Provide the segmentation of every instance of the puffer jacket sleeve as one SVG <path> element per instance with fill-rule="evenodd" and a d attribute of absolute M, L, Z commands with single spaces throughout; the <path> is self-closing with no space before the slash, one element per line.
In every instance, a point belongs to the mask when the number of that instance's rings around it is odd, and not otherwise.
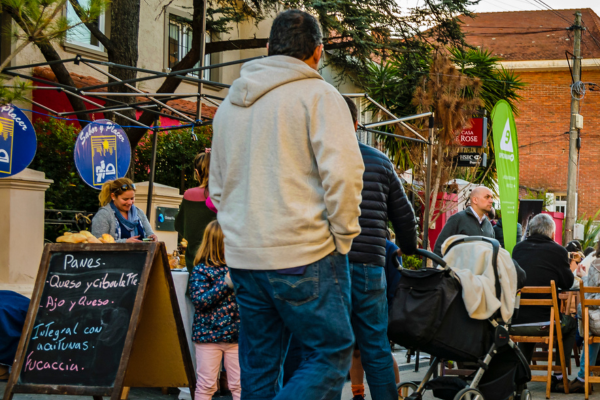
<path fill-rule="evenodd" d="M 397 175 L 394 170 L 393 165 L 390 163 L 389 167 L 390 169 L 389 173 L 390 187 L 387 206 L 388 214 L 396 235 L 396 243 L 400 248 L 404 254 L 410 255 L 415 253 L 417 248 L 417 240 L 416 221 L 414 211 L 404 191 L 404 189 Z"/>

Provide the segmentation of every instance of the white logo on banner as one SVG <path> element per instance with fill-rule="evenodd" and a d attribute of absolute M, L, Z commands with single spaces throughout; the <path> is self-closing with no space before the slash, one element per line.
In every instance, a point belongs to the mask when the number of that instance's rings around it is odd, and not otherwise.
<path fill-rule="evenodd" d="M 113 164 L 109 163 L 109 164 L 105 166 L 105 163 L 103 159 L 100 166 L 96 166 L 96 172 L 97 180 L 98 182 L 102 182 L 107 176 L 108 175 L 115 175 L 115 168 Z"/>
<path fill-rule="evenodd" d="M 506 123 L 500 144 L 500 149 L 507 152 L 512 153 L 513 153 L 512 134 L 511 135 L 510 124 L 510 120 L 508 119 L 507 118 Z"/>

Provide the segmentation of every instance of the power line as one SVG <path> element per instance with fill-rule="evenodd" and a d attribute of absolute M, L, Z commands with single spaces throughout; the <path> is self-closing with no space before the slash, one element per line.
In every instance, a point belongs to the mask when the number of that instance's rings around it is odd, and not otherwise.
<path fill-rule="evenodd" d="M 571 25 L 573 23 L 556 10 L 551 7 L 543 1 L 541 0 L 533 0 L 535 1 L 539 4 L 540 4 L 548 10 L 552 12 L 559 17 Z"/>
<path fill-rule="evenodd" d="M 472 36 L 505 36 L 524 35 L 544 33 L 552 32 L 563 31 L 567 30 L 567 28 L 558 28 L 560 29 L 539 30 L 535 31 L 519 32 L 491 32 L 473 33 Z M 465 35 L 469 35 L 472 33 L 467 31 L 466 30 Z"/>

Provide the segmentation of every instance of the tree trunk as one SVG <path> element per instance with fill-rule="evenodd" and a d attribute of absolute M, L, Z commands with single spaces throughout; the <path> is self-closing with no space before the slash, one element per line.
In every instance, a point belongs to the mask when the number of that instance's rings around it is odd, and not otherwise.
<path fill-rule="evenodd" d="M 107 48 L 108 57 L 111 63 L 120 64 L 130 66 L 137 66 L 138 58 L 138 46 L 140 11 L 140 0 L 119 0 L 111 3 L 111 34 L 110 44 Z M 137 74 L 136 70 L 125 69 L 110 65 L 108 72 L 120 80 L 136 79 Z M 109 92 L 122 93 L 134 93 L 136 91 L 124 85 L 109 86 Z M 117 115 L 113 115 L 116 123 L 122 126 L 135 126 L 133 122 Z M 130 104 L 135 102 L 136 98 L 132 96 L 130 97 L 108 97 L 114 100 L 124 102 Z M 120 111 L 120 113 L 130 118 L 135 119 L 135 110 Z M 132 141 L 130 137 L 132 152 L 132 159 L 131 174 L 133 174 L 133 156 L 137 142 Z M 131 128 L 125 128 L 126 134 L 130 135 Z M 113 82 L 116 80 L 109 77 L 109 82 Z M 142 138 L 146 131 L 144 130 L 141 136 Z"/>
<path fill-rule="evenodd" d="M 199 62 L 202 50 L 202 45 L 201 41 L 202 35 L 205 0 L 193 0 L 193 4 L 192 35 L 192 45 L 190 50 L 184 58 L 172 68 L 172 71 L 177 71 L 192 68 Z M 160 87 L 156 92 L 161 93 L 174 93 L 182 80 L 175 77 L 167 77 Z M 142 128 L 130 128 L 127 133 L 133 149 L 135 147 L 147 131 Z M 154 120 L 154 114 L 147 112 L 143 112 L 139 120 L 139 122 L 145 125 L 150 126 Z"/>
<path fill-rule="evenodd" d="M 54 64 L 50 66 L 59 83 L 73 87 L 76 86 L 64 64 L 60 63 L 61 64 Z M 10 14 L 11 16 L 23 31 L 32 31 L 33 27 L 31 21 L 25 16 L 22 17 L 19 11 L 5 5 L 2 9 Z M 42 53 L 47 62 L 61 60 L 60 56 L 53 47 L 49 41 L 35 43 Z M 74 111 L 86 111 L 87 109 L 84 102 L 80 99 L 74 96 L 67 94 L 67 97 Z M 84 120 L 89 120 L 89 116 L 86 112 L 81 114 L 77 114 L 77 118 Z M 80 125 L 83 129 L 87 124 L 87 122 L 80 122 Z"/>
<path fill-rule="evenodd" d="M 49 65 L 55 75 L 59 83 L 73 87 L 75 87 L 75 84 L 71 77 L 69 72 L 63 63 L 58 64 Z M 54 48 L 49 42 L 39 45 L 38 46 L 44 57 L 48 62 L 62 59 L 61 58 Z M 84 101 L 77 97 L 67 94 L 67 97 L 74 111 L 86 111 L 87 109 Z M 89 121 L 91 117 L 86 113 L 76 114 L 76 118 L 80 119 L 79 123 L 82 129 L 89 123 L 83 121 Z"/>

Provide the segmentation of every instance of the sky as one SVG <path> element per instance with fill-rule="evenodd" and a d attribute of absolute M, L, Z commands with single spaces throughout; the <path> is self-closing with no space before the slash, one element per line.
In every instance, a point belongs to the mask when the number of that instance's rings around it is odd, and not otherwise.
<path fill-rule="evenodd" d="M 474 12 L 495 12 L 533 10 L 547 9 L 536 0 L 481 0 L 479 4 L 474 7 Z M 587 8 L 592 8 L 600 17 L 600 0 L 542 0 L 545 4 L 554 9 L 564 9 Z M 402 7 L 413 7 L 423 0 L 397 0 Z"/>

